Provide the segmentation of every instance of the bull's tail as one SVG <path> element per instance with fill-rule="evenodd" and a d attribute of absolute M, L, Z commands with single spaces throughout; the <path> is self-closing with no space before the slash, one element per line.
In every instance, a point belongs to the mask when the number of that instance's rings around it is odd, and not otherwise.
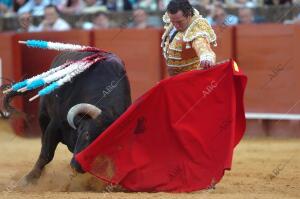
<path fill-rule="evenodd" d="M 2 103 L 2 108 L 0 110 L 0 117 L 4 119 L 8 119 L 13 115 L 17 114 L 21 114 L 23 113 L 19 111 L 11 105 L 11 103 L 14 97 L 21 95 L 23 94 L 15 91 L 10 91 L 10 92 L 4 95 Z M 1 94 L 6 87 L 7 89 L 7 85 L 2 85 L 0 89 Z"/>

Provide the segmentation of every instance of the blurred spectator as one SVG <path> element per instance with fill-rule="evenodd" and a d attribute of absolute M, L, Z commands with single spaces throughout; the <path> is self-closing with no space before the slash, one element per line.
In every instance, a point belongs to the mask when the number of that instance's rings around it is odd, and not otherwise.
<path fill-rule="evenodd" d="M 107 15 L 103 13 L 101 13 L 97 15 L 93 20 L 93 22 L 85 22 L 82 24 L 82 28 L 86 30 L 95 29 L 106 29 L 111 28 L 111 24 L 109 19 Z"/>
<path fill-rule="evenodd" d="M 152 11 L 156 11 L 157 9 L 157 0 L 140 0 L 137 4 L 138 7 L 142 9 Z"/>
<path fill-rule="evenodd" d="M 211 0 L 202 0 L 198 1 L 200 3 L 198 5 L 203 7 L 206 8 L 211 5 Z"/>
<path fill-rule="evenodd" d="M 115 0 L 107 0 L 106 3 L 106 8 L 111 11 L 116 11 L 117 9 L 117 1 Z M 123 3 L 121 6 L 122 8 L 120 9 L 123 9 Z"/>
<path fill-rule="evenodd" d="M 130 10 L 137 9 L 138 4 L 139 0 L 116 0 L 117 2 L 117 7 L 119 7 L 119 9 L 122 5 L 123 10 L 126 10 L 124 11 Z M 119 10 L 120 12 L 120 9 Z"/>
<path fill-rule="evenodd" d="M 149 27 L 148 20 L 148 16 L 146 12 L 144 12 L 146 11 L 142 9 L 138 9 L 133 11 L 133 22 L 132 22 L 128 24 L 128 28 L 133 28 L 142 29 L 147 28 Z"/>
<path fill-rule="evenodd" d="M 32 23 L 32 17 L 30 13 L 24 13 L 20 15 L 19 14 L 18 20 L 20 28 L 19 27 L 18 32 L 34 32 L 38 31 L 37 27 L 35 27 Z"/>
<path fill-rule="evenodd" d="M 254 18 L 253 11 L 249 8 L 240 8 L 238 12 L 239 18 L 239 23 L 242 24 L 250 24 L 255 23 L 254 20 L 255 20 Z"/>
<path fill-rule="evenodd" d="M 217 3 L 208 11 L 210 12 L 208 16 L 207 17 L 208 22 L 212 25 L 236 25 L 238 22 L 238 17 L 234 15 L 227 14 L 227 13 L 224 8 L 222 4 L 218 3 Z"/>
<path fill-rule="evenodd" d="M 44 11 L 45 7 L 49 5 L 50 4 L 50 0 L 28 0 L 28 2 L 26 4 L 19 8 L 18 13 L 18 14 L 27 13 L 32 13 L 33 16 L 40 16 L 44 15 Z"/>
<path fill-rule="evenodd" d="M 284 24 L 300 24 L 300 12 L 297 16 L 290 20 L 291 19 L 286 19 L 284 22 Z"/>
<path fill-rule="evenodd" d="M 137 0 L 106 0 L 106 4 L 105 4 L 108 10 L 113 11 L 117 11 L 132 10 L 132 9 L 137 7 Z"/>
<path fill-rule="evenodd" d="M 94 18 L 93 23 L 93 28 L 96 29 L 106 29 L 110 28 L 110 23 L 109 19 L 107 15 L 103 13 L 100 14 L 96 17 Z"/>
<path fill-rule="evenodd" d="M 56 7 L 52 5 L 50 5 L 46 7 L 44 13 L 45 11 L 45 17 L 44 19 L 38 27 L 38 30 L 41 31 L 63 31 L 71 29 L 70 25 L 64 20 L 61 18 L 60 18 Z"/>
<path fill-rule="evenodd" d="M 218 2 L 217 3 L 225 4 L 225 1 L 227 2 L 228 1 L 234 1 L 236 0 L 188 0 L 193 7 L 197 7 L 200 6 L 204 8 L 208 8 L 209 7 L 214 3 Z M 163 2 L 164 5 L 166 5 L 171 1 L 169 0 L 158 0 L 159 2 Z M 164 11 L 166 8 L 165 6 Z"/>
<path fill-rule="evenodd" d="M 160 17 L 158 16 L 148 16 L 148 15 L 145 10 L 141 9 L 136 9 L 133 13 L 133 22 L 131 23 L 129 23 L 128 28 L 136 28 L 141 29 L 145 28 L 158 27 L 162 27 L 162 22 Z"/>
<path fill-rule="evenodd" d="M 293 3 L 293 1 L 291 0 L 264 0 L 264 3 L 267 5 L 292 5 Z"/>
<path fill-rule="evenodd" d="M 12 10 L 13 1 L 11 0 L 0 0 L 0 16 L 3 15 Z"/>
<path fill-rule="evenodd" d="M 50 4 L 56 6 L 57 7 L 59 5 L 63 4 L 64 1 L 67 1 L 65 0 L 50 0 Z"/>
<path fill-rule="evenodd" d="M 82 10 L 82 13 L 87 14 L 99 12 L 103 11 L 102 12 L 108 11 L 107 10 L 107 9 L 105 5 L 102 5 L 100 1 L 94 0 L 84 0 L 85 5 Z"/>
<path fill-rule="evenodd" d="M 58 9 L 61 13 L 66 14 L 77 14 L 81 13 L 81 11 L 84 7 L 85 6 L 83 0 L 64 0 L 62 3 L 57 6 Z"/>
<path fill-rule="evenodd" d="M 158 9 L 162 11 L 165 11 L 168 4 L 170 0 L 158 0 Z"/>
<path fill-rule="evenodd" d="M 194 6 L 198 6 L 200 4 L 201 0 L 189 0 L 190 4 L 194 7 Z"/>
<path fill-rule="evenodd" d="M 28 2 L 28 0 L 14 0 L 13 3 L 13 10 L 16 14 L 20 8 Z"/>
<path fill-rule="evenodd" d="M 241 8 L 238 10 L 239 16 L 239 23 L 242 24 L 246 24 L 259 23 L 263 23 L 265 21 L 264 18 L 257 16 L 255 16 L 252 9 L 248 8 Z"/>
<path fill-rule="evenodd" d="M 294 20 L 293 19 L 293 24 L 297 24 L 300 25 L 300 19 L 298 18 Z"/>
<path fill-rule="evenodd" d="M 106 0 L 104 4 L 105 4 L 107 9 L 111 11 L 122 11 L 126 10 L 124 11 L 131 10 L 137 8 L 137 6 L 138 0 Z"/>
<path fill-rule="evenodd" d="M 248 8 L 253 8 L 258 6 L 257 2 L 253 0 L 229 0 L 227 1 L 226 2 L 226 3 L 228 7 L 237 8 L 247 7 Z"/>

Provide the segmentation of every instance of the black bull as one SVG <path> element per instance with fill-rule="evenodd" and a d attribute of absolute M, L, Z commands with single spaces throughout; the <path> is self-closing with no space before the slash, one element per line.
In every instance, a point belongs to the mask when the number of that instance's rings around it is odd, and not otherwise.
<path fill-rule="evenodd" d="M 44 167 L 47 164 L 53 159 L 56 148 L 59 142 L 65 144 L 74 155 L 70 163 L 73 168 L 80 172 L 83 172 L 79 164 L 75 161 L 74 156 L 85 148 L 125 111 L 129 107 L 131 103 L 130 85 L 122 61 L 115 55 L 111 53 L 105 53 L 106 59 L 99 62 L 93 65 L 87 70 L 73 79 L 71 83 L 66 84 L 52 93 L 40 99 L 39 121 L 42 132 L 42 145 L 39 157 L 33 168 L 25 177 L 26 183 L 34 182 L 39 178 Z M 56 67 L 64 63 L 68 60 L 77 60 L 92 54 L 85 52 L 69 52 L 58 55 L 53 62 L 51 67 Z M 10 107 L 9 103 L 14 94 L 8 94 L 4 102 L 7 109 Z"/>

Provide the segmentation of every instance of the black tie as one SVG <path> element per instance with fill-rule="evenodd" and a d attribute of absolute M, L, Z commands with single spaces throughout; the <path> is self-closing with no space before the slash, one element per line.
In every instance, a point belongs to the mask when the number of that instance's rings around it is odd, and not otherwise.
<path fill-rule="evenodd" d="M 171 36 L 169 42 L 170 44 L 172 42 L 178 32 L 178 30 L 176 30 Z"/>

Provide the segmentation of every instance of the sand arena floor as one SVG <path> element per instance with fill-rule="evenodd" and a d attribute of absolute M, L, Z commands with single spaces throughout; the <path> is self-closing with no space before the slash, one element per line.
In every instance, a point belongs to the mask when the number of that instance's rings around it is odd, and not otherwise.
<path fill-rule="evenodd" d="M 99 198 L 107 199 L 114 198 L 118 199 L 163 198 L 169 199 L 173 198 L 218 199 L 232 198 L 245 199 L 267 198 L 274 199 L 300 199 L 300 139 L 244 139 L 237 147 L 234 155 L 234 159 L 231 171 L 227 171 L 222 181 L 216 185 L 216 189 L 181 194 L 159 193 L 128 193 L 121 191 L 115 191 L 105 188 L 105 185 L 88 174 L 72 176 L 72 172 L 69 166 L 69 162 L 71 155 L 65 146 L 60 144 L 56 152 L 55 158 L 47 167 L 37 185 L 32 185 L 25 188 L 16 187 L 17 181 L 31 169 L 37 158 L 40 150 L 40 139 L 26 139 L 17 137 L 12 134 L 8 124 L 0 121 L 0 198 L 22 199 L 45 198 L 53 199 L 64 198 L 74 198 L 78 199 Z"/>

